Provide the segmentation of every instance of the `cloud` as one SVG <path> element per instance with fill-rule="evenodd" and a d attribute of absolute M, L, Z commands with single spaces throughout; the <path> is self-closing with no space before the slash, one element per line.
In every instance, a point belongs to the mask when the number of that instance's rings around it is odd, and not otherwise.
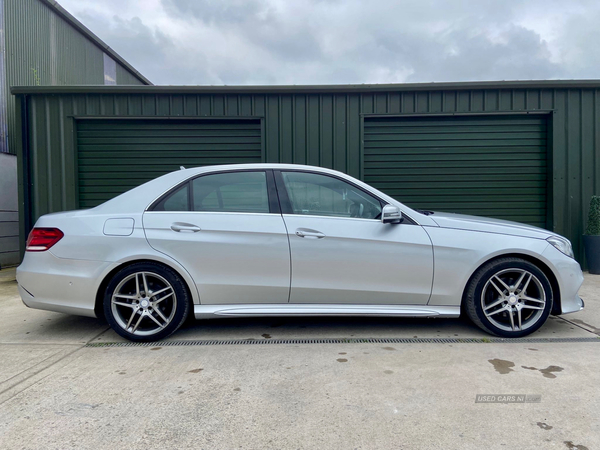
<path fill-rule="evenodd" d="M 597 77 L 600 69 L 600 48 L 595 44 L 599 39 L 600 4 L 589 0 L 562 2 L 555 0 L 530 0 L 526 2 L 512 2 L 501 0 L 418 0 L 365 2 L 361 0 L 104 0 L 63 0 L 63 5 L 140 71 L 157 84 L 287 84 L 376 83 Z"/>
<path fill-rule="evenodd" d="M 162 5 L 167 13 L 173 17 L 182 18 L 186 18 L 193 17 L 207 23 L 215 23 L 219 24 L 228 23 L 237 23 L 257 20 L 263 15 L 268 13 L 269 5 L 266 1 L 260 0 L 237 0 L 223 1 L 201 0 L 163 0 Z"/>

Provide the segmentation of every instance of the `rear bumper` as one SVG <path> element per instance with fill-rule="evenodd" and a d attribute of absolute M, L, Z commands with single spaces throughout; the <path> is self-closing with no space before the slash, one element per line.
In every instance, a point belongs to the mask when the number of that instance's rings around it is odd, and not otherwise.
<path fill-rule="evenodd" d="M 53 255 L 50 251 L 35 253 L 26 253 L 23 262 L 17 269 L 17 280 L 19 293 L 25 305 L 32 308 L 92 317 L 96 317 L 94 310 L 96 295 L 102 275 L 108 270 L 112 263 L 100 261 L 89 261 L 59 258 Z"/>

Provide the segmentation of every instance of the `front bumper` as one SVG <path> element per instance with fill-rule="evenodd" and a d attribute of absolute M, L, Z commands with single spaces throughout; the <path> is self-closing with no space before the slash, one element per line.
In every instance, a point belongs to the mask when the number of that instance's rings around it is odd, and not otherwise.
<path fill-rule="evenodd" d="M 584 302 L 578 294 L 578 292 L 584 280 L 583 273 L 579 264 L 577 261 L 563 254 L 552 245 L 548 245 L 542 256 L 551 262 L 559 285 L 561 302 L 561 307 L 560 314 L 566 314 L 576 312 L 582 310 L 584 306 Z"/>
<path fill-rule="evenodd" d="M 95 261 L 89 261 L 59 258 L 54 255 L 49 251 L 36 253 L 26 253 L 23 262 L 17 269 L 17 280 L 19 293 L 25 305 L 32 308 L 92 317 L 96 316 L 94 310 L 97 290 L 102 276 L 111 266 L 111 262 Z"/>

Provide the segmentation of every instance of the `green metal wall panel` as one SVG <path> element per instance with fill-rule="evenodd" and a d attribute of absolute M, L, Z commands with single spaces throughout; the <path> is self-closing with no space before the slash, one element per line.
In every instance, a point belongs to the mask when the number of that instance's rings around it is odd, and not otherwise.
<path fill-rule="evenodd" d="M 208 165 L 261 162 L 261 125 L 259 120 L 81 120 L 76 123 L 78 158 L 78 206 L 82 208 L 92 207 L 150 180 L 180 168 Z"/>
<path fill-rule="evenodd" d="M 117 76 L 116 83 L 118 85 L 141 85 L 143 84 L 138 77 L 137 77 L 124 67 L 117 62 L 116 67 Z"/>
<path fill-rule="evenodd" d="M 104 85 L 103 50 L 40 0 L 3 0 L 0 5 L 4 7 L 4 23 L 2 24 L 5 43 L 5 74 L 6 92 L 13 86 L 74 85 Z M 16 154 L 17 141 L 20 137 L 20 130 L 16 127 L 15 110 L 15 96 L 6 95 L 6 110 L 8 142 L 8 153 Z M 140 85 L 144 83 L 127 70 L 117 60 L 117 84 Z"/>
<path fill-rule="evenodd" d="M 29 206 L 33 220 L 43 213 L 76 208 L 77 187 L 76 172 L 73 168 L 76 155 L 76 144 L 73 138 L 73 116 L 115 118 L 150 117 L 263 117 L 263 153 L 267 162 L 303 163 L 334 168 L 359 178 L 364 175 L 362 123 L 374 114 L 402 115 L 407 114 L 475 114 L 522 113 L 548 111 L 550 228 L 571 238 L 580 261 L 582 253 L 581 239 L 592 193 L 600 194 L 600 96 L 598 88 L 537 88 L 518 89 L 506 88 L 426 90 L 403 90 L 400 86 L 388 92 L 358 92 L 349 88 L 346 92 L 336 89 L 326 92 L 280 93 L 249 91 L 245 93 L 194 93 L 184 89 L 177 93 L 162 92 L 152 93 L 154 87 L 148 87 L 148 94 L 120 92 L 84 94 L 33 94 L 27 96 L 28 158 L 33 202 Z M 58 155 L 58 159 L 46 166 L 49 155 Z"/>
<path fill-rule="evenodd" d="M 493 217 L 525 223 L 540 227 L 547 226 L 547 136 L 546 115 L 499 115 L 412 117 L 382 117 L 366 119 L 364 133 L 364 181 L 414 208 Z"/>

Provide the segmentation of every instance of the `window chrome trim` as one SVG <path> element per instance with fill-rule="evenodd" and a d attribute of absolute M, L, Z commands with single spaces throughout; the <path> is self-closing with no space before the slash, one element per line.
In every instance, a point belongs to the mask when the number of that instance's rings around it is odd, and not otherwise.
<path fill-rule="evenodd" d="M 371 219 L 355 217 L 333 216 L 306 214 L 283 213 L 282 215 L 284 218 L 288 216 L 299 217 L 317 218 L 321 219 L 325 218 L 326 219 L 331 219 L 352 220 L 365 221 L 381 223 L 381 219 Z"/>
<path fill-rule="evenodd" d="M 216 214 L 239 215 L 247 215 L 270 216 L 281 216 L 281 213 L 264 213 L 242 212 L 215 211 L 159 211 L 147 210 L 143 213 L 162 214 Z"/>

